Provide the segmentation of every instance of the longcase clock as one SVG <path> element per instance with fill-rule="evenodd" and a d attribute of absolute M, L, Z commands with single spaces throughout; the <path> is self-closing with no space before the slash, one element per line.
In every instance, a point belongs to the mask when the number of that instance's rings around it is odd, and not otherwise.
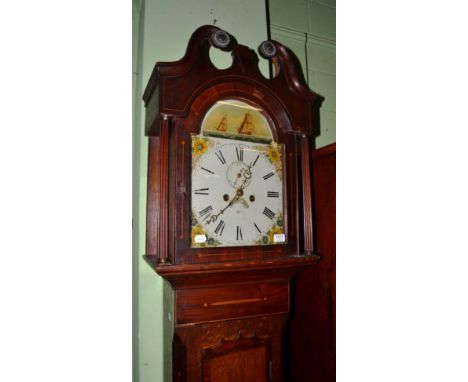
<path fill-rule="evenodd" d="M 289 49 L 274 41 L 265 41 L 259 47 L 260 56 L 270 60 L 275 73 L 272 79 L 265 78 L 259 71 L 257 53 L 245 46 L 241 45 L 228 33 L 214 26 L 202 26 L 193 33 L 184 56 L 180 61 L 157 63 L 143 96 L 146 108 L 146 133 L 149 138 L 146 259 L 155 271 L 170 283 L 174 291 L 173 381 L 253 382 L 285 380 L 284 332 L 290 309 L 290 283 L 293 276 L 319 260 L 313 249 L 313 223 L 311 173 L 311 143 L 315 133 L 313 123 L 320 98 L 306 86 L 297 60 Z M 228 69 L 218 70 L 210 60 L 209 49 L 232 51 L 232 64 Z"/>

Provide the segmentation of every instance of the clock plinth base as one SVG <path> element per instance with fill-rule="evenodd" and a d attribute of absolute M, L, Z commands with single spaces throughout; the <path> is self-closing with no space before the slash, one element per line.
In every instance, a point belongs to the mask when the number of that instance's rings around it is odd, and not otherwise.
<path fill-rule="evenodd" d="M 315 255 L 293 256 L 284 258 L 195 264 L 159 264 L 156 256 L 144 256 L 155 271 L 171 284 L 174 295 L 173 381 L 195 382 L 204 381 L 216 382 L 224 375 L 247 378 L 246 382 L 267 381 L 279 382 L 284 380 L 283 362 L 285 345 L 284 338 L 286 324 L 290 316 L 290 284 L 293 277 L 303 270 L 319 261 L 319 257 Z"/>

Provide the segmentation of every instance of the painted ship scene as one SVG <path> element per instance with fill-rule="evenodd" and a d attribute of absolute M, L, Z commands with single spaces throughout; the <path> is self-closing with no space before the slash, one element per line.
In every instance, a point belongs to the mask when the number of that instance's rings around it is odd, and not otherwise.
<path fill-rule="evenodd" d="M 268 121 L 266 119 L 259 109 L 238 100 L 218 101 L 206 114 L 202 124 L 202 134 L 209 136 L 224 138 L 231 138 L 262 142 L 268 143 L 272 141 L 272 135 Z"/>

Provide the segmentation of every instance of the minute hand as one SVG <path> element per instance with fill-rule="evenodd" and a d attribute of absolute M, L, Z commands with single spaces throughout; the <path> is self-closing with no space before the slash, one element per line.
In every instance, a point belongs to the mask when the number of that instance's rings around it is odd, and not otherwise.
<path fill-rule="evenodd" d="M 251 170 L 252 165 L 249 165 L 248 169 L 243 173 L 244 177 L 244 179 L 240 187 L 236 192 L 235 196 L 231 199 L 227 206 L 222 209 L 221 209 L 219 213 L 215 215 L 211 215 L 207 221 L 206 224 L 208 224 L 216 221 L 219 215 L 223 214 L 225 210 L 232 206 L 243 194 L 243 190 L 247 181 L 247 180 L 251 178 Z"/>

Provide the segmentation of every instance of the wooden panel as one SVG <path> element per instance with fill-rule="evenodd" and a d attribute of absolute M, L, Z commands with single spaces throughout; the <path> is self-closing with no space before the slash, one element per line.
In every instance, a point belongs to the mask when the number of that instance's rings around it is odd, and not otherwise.
<path fill-rule="evenodd" d="M 159 183 L 160 165 L 159 138 L 155 137 L 149 137 L 148 174 L 147 193 L 146 236 L 146 253 L 149 255 L 154 255 L 156 259 L 156 263 L 158 263 L 159 257 L 157 256 L 158 252 L 159 233 L 158 228 L 160 205 Z"/>
<path fill-rule="evenodd" d="M 316 239 L 316 252 L 322 257 L 322 261 L 313 267 L 308 268 L 297 276 L 292 287 L 291 307 L 292 317 L 290 328 L 289 359 L 289 373 L 291 381 L 300 382 L 331 382 L 336 380 L 335 325 L 335 255 L 336 251 L 335 214 L 335 190 L 336 182 L 335 178 L 336 164 L 335 143 L 315 151 L 313 155 L 313 172 L 315 199 Z"/>
<path fill-rule="evenodd" d="M 271 382 L 283 382 L 288 380 L 283 373 L 283 342 L 284 328 L 287 318 L 287 314 L 276 314 L 269 316 L 263 316 L 234 320 L 205 323 L 194 325 L 176 326 L 175 334 L 184 346 L 178 346 L 179 351 L 184 353 L 176 356 L 177 360 L 186 357 L 184 380 L 179 380 L 186 382 L 200 382 L 207 376 L 207 372 L 213 365 L 208 360 L 231 353 L 232 357 L 238 357 L 237 362 L 246 366 L 248 353 L 236 356 L 232 353 L 263 347 L 267 353 L 257 350 L 249 354 L 256 357 L 255 365 L 261 364 L 263 368 L 268 366 L 267 375 L 269 376 L 271 370 Z M 218 360 L 219 364 L 224 363 L 227 369 L 234 358 L 226 357 Z M 258 381 L 254 378 L 245 378 L 242 382 Z M 262 354 L 266 354 L 264 362 L 260 361 Z M 212 382 L 219 380 L 212 378 Z M 269 361 L 271 359 L 271 369 Z"/>
<path fill-rule="evenodd" d="M 239 285 L 227 287 L 219 287 L 195 289 L 188 289 L 176 291 L 176 324 L 198 323 L 252 316 L 288 312 L 289 310 L 289 289 L 287 281 L 282 283 L 267 283 L 252 285 Z"/>
<path fill-rule="evenodd" d="M 268 379 L 268 373 L 269 357 L 267 357 L 267 350 L 265 346 L 262 346 L 253 348 L 235 351 L 219 356 L 204 361 L 203 368 L 204 372 L 203 377 L 203 382 L 246 382 L 250 381 L 261 382 L 266 382 Z"/>
<path fill-rule="evenodd" d="M 173 366 L 172 371 L 173 377 L 172 382 L 186 382 L 186 357 L 187 357 L 185 345 L 182 343 L 178 335 L 175 333 L 173 338 L 172 347 L 172 358 Z"/>

